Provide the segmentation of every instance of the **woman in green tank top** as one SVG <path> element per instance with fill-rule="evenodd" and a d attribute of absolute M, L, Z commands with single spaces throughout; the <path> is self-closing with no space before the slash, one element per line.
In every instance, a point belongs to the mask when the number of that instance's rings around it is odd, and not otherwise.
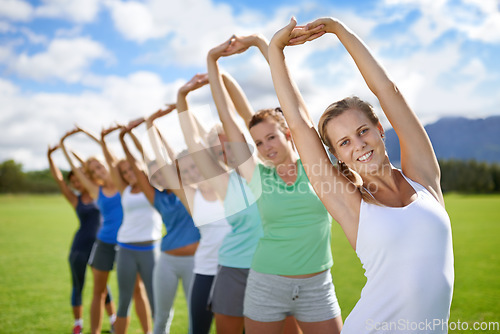
<path fill-rule="evenodd" d="M 263 224 L 264 232 L 253 258 L 245 295 L 244 309 L 246 333 L 280 333 L 288 315 L 293 315 L 304 332 L 315 333 L 324 332 L 339 333 L 342 327 L 342 321 L 329 270 L 333 264 L 330 245 L 331 222 L 328 213 L 314 191 L 294 148 L 290 132 L 280 109 L 265 109 L 254 113 L 245 96 L 233 100 L 231 90 L 222 90 L 224 77 L 218 70 L 217 60 L 221 57 L 243 52 L 252 46 L 257 46 L 267 60 L 267 41 L 258 34 L 244 37 L 232 37 L 226 42 L 211 50 L 208 57 L 209 79 L 213 97 L 228 140 L 227 144 L 238 163 L 238 171 L 247 181 L 257 201 Z M 257 149 L 259 157 L 252 153 L 238 124 L 233 109 L 243 118 Z"/>

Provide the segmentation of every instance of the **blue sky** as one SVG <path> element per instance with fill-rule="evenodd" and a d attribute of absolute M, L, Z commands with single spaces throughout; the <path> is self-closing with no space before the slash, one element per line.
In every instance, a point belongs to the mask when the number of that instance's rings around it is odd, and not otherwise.
<path fill-rule="evenodd" d="M 449 0 L 312 1 L 308 0 L 279 1 L 171 0 L 127 1 L 114 0 L 0 0 L 0 161 L 13 158 L 28 170 L 47 167 L 45 153 L 48 144 L 53 144 L 76 123 L 95 132 L 118 121 L 123 122 L 154 112 L 165 103 L 174 102 L 176 90 L 196 73 L 205 72 L 205 56 L 209 49 L 221 43 L 233 34 L 261 33 L 268 39 L 294 15 L 301 24 L 322 16 L 335 16 L 342 20 L 367 43 L 399 87 L 423 122 L 427 123 L 444 116 L 483 117 L 500 114 L 500 6 L 497 0 Z M 289 67 L 303 94 L 313 116 L 317 119 L 326 105 L 346 96 L 355 94 L 373 103 L 381 114 L 380 109 L 345 51 L 332 35 L 304 45 L 286 50 Z M 277 104 L 267 64 L 256 50 L 250 50 L 244 54 L 221 60 L 220 65 L 238 80 L 255 108 L 269 107 Z M 215 114 L 209 91 L 206 87 L 190 96 L 191 106 L 209 105 L 212 111 L 200 116 L 208 126 L 214 122 Z M 160 124 L 177 147 L 182 147 L 177 119 L 170 117 Z M 85 155 L 95 154 L 99 149 L 78 135 L 71 144 Z M 57 161 L 63 167 L 67 166 L 58 154 Z"/>

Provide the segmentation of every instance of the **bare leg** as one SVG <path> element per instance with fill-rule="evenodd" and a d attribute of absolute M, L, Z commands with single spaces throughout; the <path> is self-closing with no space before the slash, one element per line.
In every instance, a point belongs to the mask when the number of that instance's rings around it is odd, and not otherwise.
<path fill-rule="evenodd" d="M 285 320 L 284 331 L 283 329 L 283 334 L 302 334 L 302 332 L 294 316 L 288 316 Z"/>
<path fill-rule="evenodd" d="M 105 298 L 107 293 L 107 283 L 109 272 L 107 271 L 103 271 L 92 268 L 93 276 L 94 280 L 93 295 L 90 313 L 91 313 L 91 334 L 100 334 L 102 325 L 102 316 L 104 305 Z"/>
<path fill-rule="evenodd" d="M 110 316 L 111 316 L 116 313 L 116 309 L 113 300 L 109 301 L 111 302 L 105 303 L 105 307 L 107 315 Z"/>
<path fill-rule="evenodd" d="M 82 305 L 78 305 L 80 306 L 74 306 L 72 307 L 74 318 L 75 320 L 80 319 L 82 319 L 83 312 L 83 308 Z"/>
<path fill-rule="evenodd" d="M 215 313 L 216 329 L 217 334 L 240 334 L 243 332 L 244 322 L 244 317 L 239 317 L 231 316 Z"/>
<path fill-rule="evenodd" d="M 320 322 L 303 322 L 297 321 L 300 326 L 305 334 L 326 333 L 339 334 L 342 328 L 343 324 L 340 314 L 338 317 L 324 321 Z"/>
<path fill-rule="evenodd" d="M 261 322 L 255 321 L 245 317 L 244 319 L 245 329 L 245 334 L 260 334 L 264 333 L 269 334 L 281 334 L 284 328 L 285 320 L 274 322 Z"/>
<path fill-rule="evenodd" d="M 148 333 L 152 332 L 151 310 L 146 291 L 145 287 L 139 274 L 137 274 L 136 283 L 134 291 L 134 297 L 135 309 L 140 322 L 144 333 Z"/>
<path fill-rule="evenodd" d="M 118 334 L 123 334 L 127 332 L 130 322 L 130 317 L 128 316 L 126 317 L 117 317 L 115 322 L 114 325 L 115 333 Z"/>

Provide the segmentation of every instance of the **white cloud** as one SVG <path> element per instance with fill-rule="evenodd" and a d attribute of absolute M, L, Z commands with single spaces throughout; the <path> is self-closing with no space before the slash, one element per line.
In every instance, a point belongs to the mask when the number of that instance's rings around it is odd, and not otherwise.
<path fill-rule="evenodd" d="M 80 25 L 76 25 L 68 29 L 64 29 L 66 28 L 56 30 L 55 35 L 55 37 L 64 38 L 62 37 L 69 38 L 74 38 L 80 36 L 82 33 L 82 26 Z"/>
<path fill-rule="evenodd" d="M 28 21 L 32 18 L 33 14 L 33 8 L 28 2 L 20 0 L 0 0 L 0 17 L 2 17 L 12 21 Z"/>
<path fill-rule="evenodd" d="M 236 15 L 232 12 L 232 8 L 225 4 L 215 4 L 208 0 L 167 2 L 160 0 L 152 0 L 144 2 L 111 0 L 106 3 L 111 12 L 115 27 L 125 38 L 138 42 L 143 42 L 150 39 L 168 37 L 163 50 L 154 55 L 144 55 L 141 59 L 157 59 L 162 58 L 164 63 L 174 63 L 181 66 L 200 65 L 205 63 L 205 55 L 211 47 L 221 43 L 233 33 L 246 34 L 255 32 L 256 25 L 263 21 L 253 12 L 246 12 Z M 245 29 L 244 23 L 252 22 L 252 31 Z"/>
<path fill-rule="evenodd" d="M 498 11 L 489 14 L 481 25 L 475 26 L 469 26 L 462 29 L 468 34 L 470 38 L 482 41 L 488 43 L 496 43 L 500 42 L 500 14 Z"/>
<path fill-rule="evenodd" d="M 40 17 L 55 18 L 68 20 L 83 23 L 92 22 L 96 17 L 100 8 L 100 0 L 43 0 L 43 4 L 36 8 L 35 12 L 36 16 Z"/>
<path fill-rule="evenodd" d="M 47 44 L 48 40 L 46 36 L 39 34 L 38 34 L 27 28 L 23 27 L 22 27 L 18 30 L 23 34 L 24 34 L 30 43 L 35 44 Z"/>
<path fill-rule="evenodd" d="M 163 36 L 166 32 L 160 29 L 155 29 L 155 24 L 153 16 L 145 4 L 134 1 L 123 2 L 119 1 L 110 1 L 108 4 L 110 7 L 112 17 L 116 28 L 125 38 L 136 41 L 142 42 L 148 39 Z"/>
<path fill-rule="evenodd" d="M 55 39 L 51 41 L 46 51 L 32 55 L 23 54 L 19 55 L 8 64 L 9 70 L 15 72 L 21 76 L 40 81 L 48 79 L 56 78 L 65 82 L 74 83 L 82 80 L 87 70 L 93 61 L 99 59 L 110 59 L 109 52 L 100 44 L 88 38 L 81 37 L 73 39 Z"/>
<path fill-rule="evenodd" d="M 149 72 L 138 72 L 126 77 L 107 77 L 95 78 L 99 83 L 94 82 L 96 89 L 76 94 L 52 93 L 38 93 L 30 94 L 23 92 L 18 86 L 4 79 L 0 79 L 0 103 L 3 107 L 0 116 L 0 151 L 0 161 L 10 158 L 14 158 L 29 169 L 41 168 L 47 165 L 45 155 L 47 144 L 55 144 L 63 134 L 77 124 L 98 133 L 102 127 L 112 125 L 116 121 L 124 123 L 141 116 L 152 113 L 168 102 L 173 102 L 179 82 L 165 84 L 157 74 Z M 85 156 L 94 155 L 100 152 L 99 148 L 84 137 L 76 137 L 71 146 Z M 115 137 L 110 139 L 112 147 L 116 150 L 118 155 L 123 156 Z M 177 122 L 169 126 L 179 127 Z"/>
<path fill-rule="evenodd" d="M 14 32 L 17 30 L 12 25 L 5 21 L 0 21 L 0 33 L 5 33 Z"/>
<path fill-rule="evenodd" d="M 386 0 L 384 5 L 412 7 L 417 9 L 423 14 L 413 28 L 413 31 L 426 46 L 439 38 L 445 31 L 454 30 L 464 33 L 469 38 L 473 40 L 478 40 L 487 43 L 496 43 L 500 41 L 500 18 L 499 5 L 497 0 L 462 0 L 462 4 L 452 3 L 446 0 Z"/>

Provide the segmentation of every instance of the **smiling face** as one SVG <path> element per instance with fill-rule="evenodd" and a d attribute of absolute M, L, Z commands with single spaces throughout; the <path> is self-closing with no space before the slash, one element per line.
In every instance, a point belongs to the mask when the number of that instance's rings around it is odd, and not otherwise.
<path fill-rule="evenodd" d="M 200 182 L 202 180 L 201 175 L 192 157 L 188 155 L 178 158 L 179 167 L 181 178 L 184 184 L 192 184 Z"/>
<path fill-rule="evenodd" d="M 284 134 L 279 124 L 268 117 L 267 119 L 251 127 L 249 131 L 253 139 L 258 151 L 263 159 L 269 161 L 275 166 L 285 162 L 291 156 L 292 148 L 290 137 Z"/>
<path fill-rule="evenodd" d="M 326 126 L 326 134 L 336 157 L 343 162 L 350 168 L 362 175 L 379 171 L 386 161 L 385 146 L 382 137 L 383 131 L 379 123 L 375 124 L 362 112 L 356 109 L 349 109 L 329 120 Z"/>
<path fill-rule="evenodd" d="M 88 173 L 92 179 L 93 180 L 99 183 L 102 183 L 110 177 L 109 173 L 104 165 L 98 160 L 94 158 L 92 158 L 87 161 L 86 165 L 86 169 Z"/>
<path fill-rule="evenodd" d="M 132 167 L 128 161 L 124 160 L 123 160 L 119 162 L 118 167 L 120 174 L 125 182 L 129 185 L 132 186 L 136 184 L 137 180 L 134 172 L 133 171 Z"/>
<path fill-rule="evenodd" d="M 83 193 L 86 189 L 85 189 L 76 175 L 72 173 L 69 177 L 69 182 L 72 188 L 73 188 L 79 192 L 79 193 Z"/>
<path fill-rule="evenodd" d="M 166 189 L 167 185 L 164 178 L 163 178 L 156 162 L 157 161 L 153 161 L 148 164 L 148 172 L 150 184 L 154 187 L 160 190 Z"/>
<path fill-rule="evenodd" d="M 235 158 L 232 152 L 231 148 L 231 144 L 228 140 L 227 136 L 223 133 L 220 133 L 216 136 L 210 136 L 209 141 L 210 150 L 217 160 L 223 163 L 228 166 L 233 167 L 237 167 Z"/>

